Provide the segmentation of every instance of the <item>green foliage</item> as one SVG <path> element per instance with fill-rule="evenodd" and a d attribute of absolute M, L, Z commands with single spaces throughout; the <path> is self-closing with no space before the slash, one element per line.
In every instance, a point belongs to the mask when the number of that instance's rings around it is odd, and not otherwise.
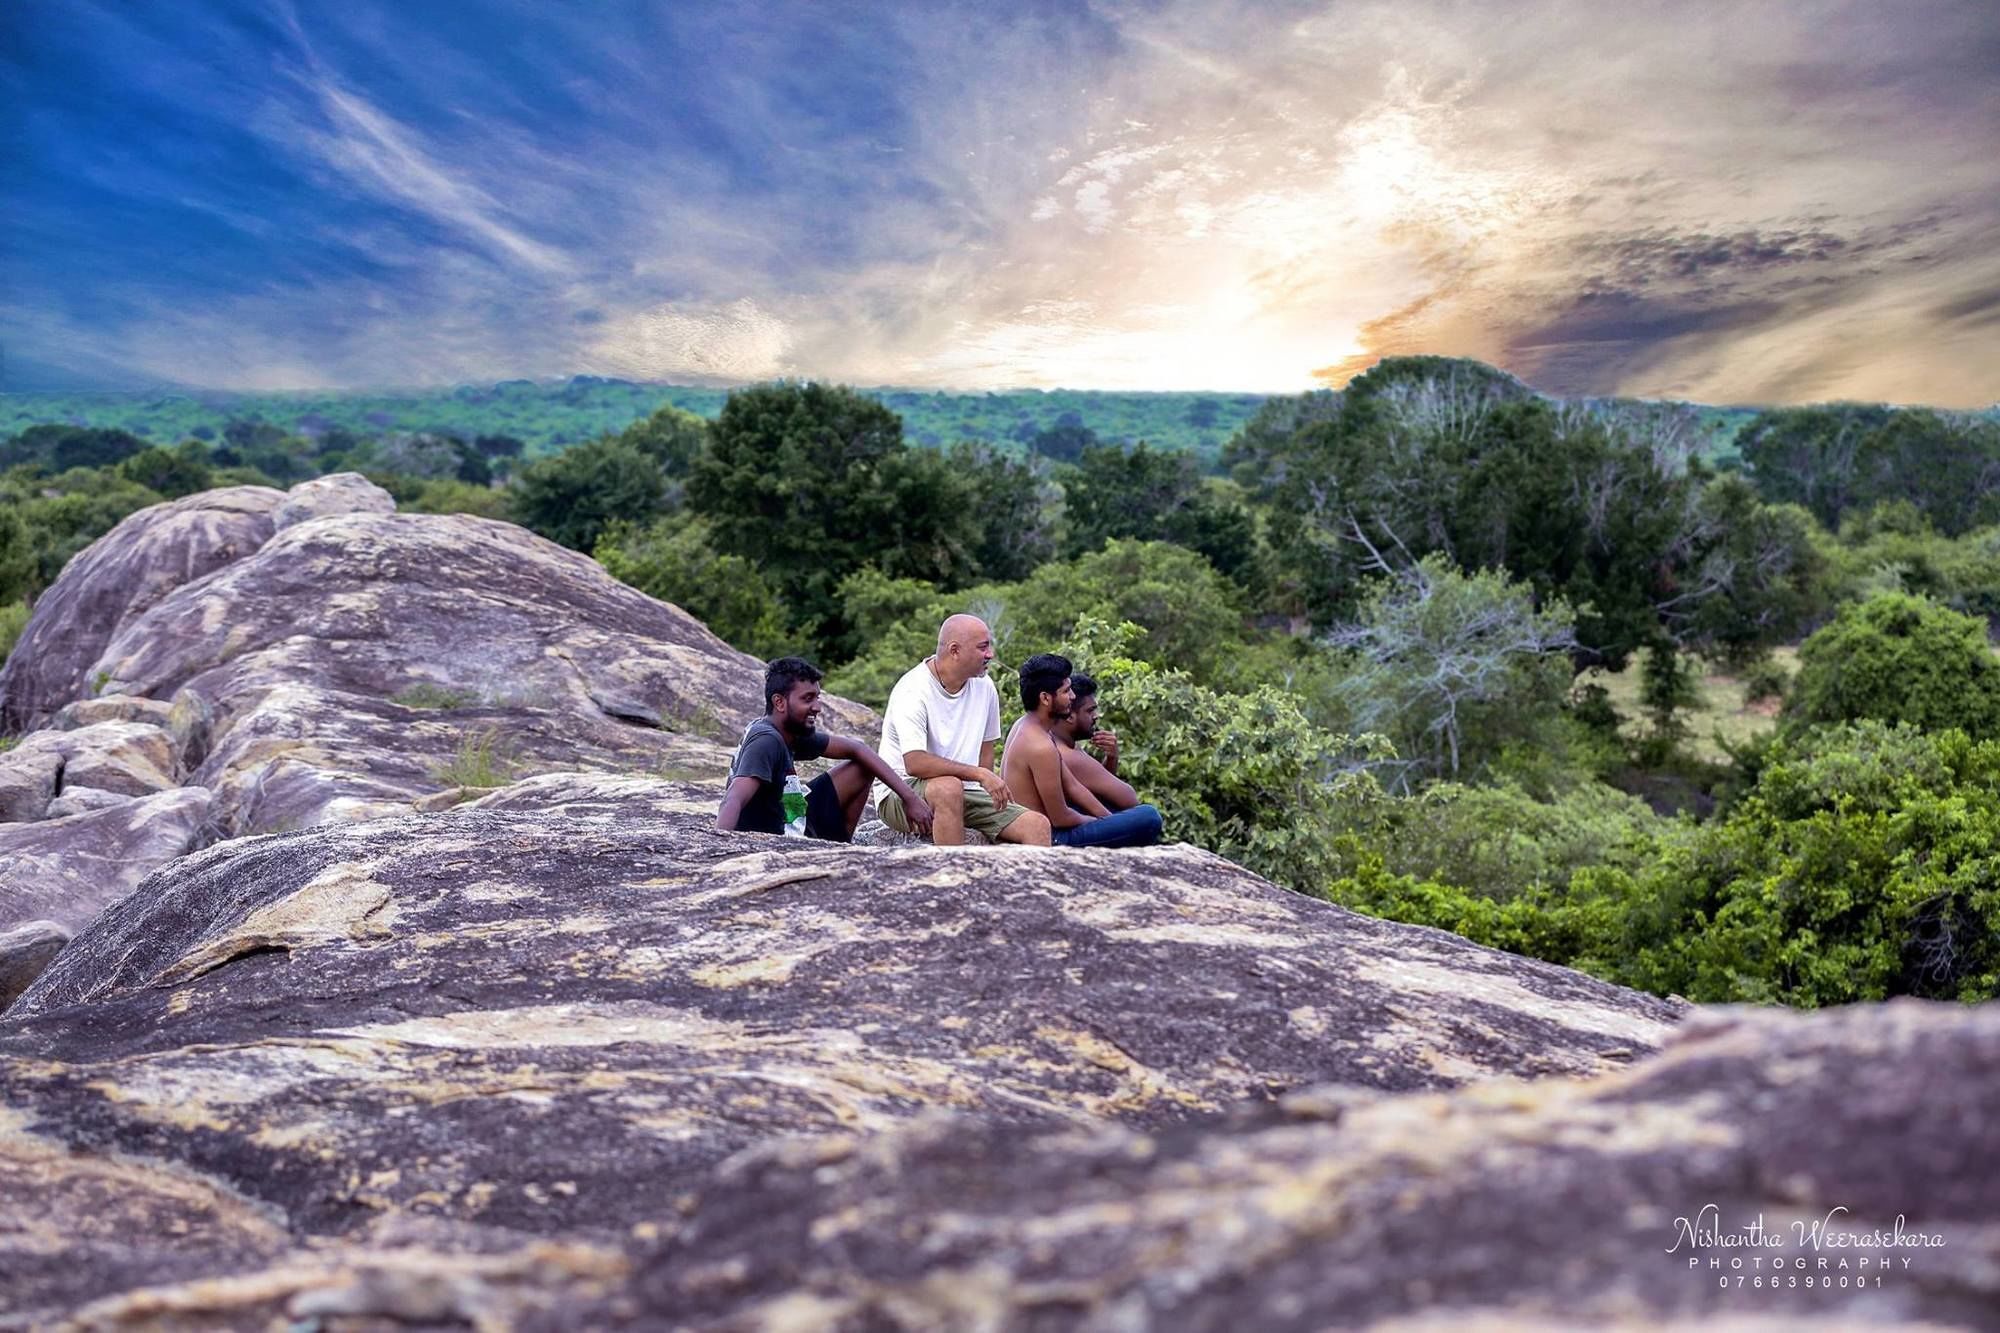
<path fill-rule="evenodd" d="M 667 480 L 657 462 L 630 444 L 606 438 L 524 467 L 509 488 L 509 513 L 512 520 L 572 549 L 589 552 L 609 526 L 620 521 L 642 523 L 662 513 L 667 501 Z"/>
<path fill-rule="evenodd" d="M 1199 552 L 1226 575 L 1242 580 L 1255 553 L 1255 523 L 1229 483 L 1203 481 L 1191 456 L 1153 449 L 1143 443 L 1132 447 L 1092 445 L 1083 448 L 1073 469 L 1063 472 L 1063 483 L 1068 534 L 1063 551 L 1068 557 L 1100 549 L 1111 539 L 1130 539 L 1171 542 Z"/>
<path fill-rule="evenodd" d="M 1132 656 L 1185 671 L 1199 683 L 1213 683 L 1226 673 L 1244 647 L 1243 617 L 1235 588 L 1196 553 L 1169 544 L 1120 541 L 1079 559 L 1045 565 L 1024 582 L 984 584 L 918 601 L 919 584 L 874 573 L 841 585 L 850 600 L 844 614 L 851 623 L 882 626 L 864 638 L 865 650 L 835 672 L 830 689 L 866 701 L 882 700 L 899 675 L 934 651 L 936 630 L 946 616 L 965 610 L 981 616 L 992 628 L 999 661 L 1013 664 L 1063 641 L 1081 620 L 1130 621 L 1142 626 Z"/>
<path fill-rule="evenodd" d="M 1890 592 L 1842 609 L 1833 622 L 1807 639 L 1800 649 L 1800 666 L 1786 715 L 1795 724 L 1833 723 L 1867 718 L 1908 724 L 1930 731 L 1956 727 L 1976 739 L 2000 738 L 2000 664 L 1988 643 L 1985 622 L 1919 598 Z"/>
<path fill-rule="evenodd" d="M 1633 917 L 1621 980 L 1703 1001 L 1777 1001 L 1807 1007 L 1904 995 L 1972 1000 L 2000 994 L 2000 744 L 1972 742 L 1961 732 L 1924 733 L 1867 722 L 1816 732 L 1776 748 L 1750 794 L 1721 823 L 1693 829 L 1663 845 L 1663 857 L 1634 880 L 1632 902 L 1649 904 Z"/>
<path fill-rule="evenodd" d="M 624 430 L 619 438 L 655 461 L 677 489 L 707 444 L 709 426 L 706 419 L 668 403 Z"/>
<path fill-rule="evenodd" d="M 497 731 L 464 732 L 451 759 L 430 769 L 432 778 L 445 787 L 491 788 L 504 785 L 512 780 L 517 767 L 515 759 L 501 746 Z"/>
<path fill-rule="evenodd" d="M 1442 782 L 1410 799 L 1380 802 L 1348 835 L 1390 875 L 1474 887 L 1481 898 L 1504 901 L 1531 894 L 1561 893 L 1578 871 L 1605 865 L 1633 871 L 1646 864 L 1662 822 L 1638 799 L 1597 782 L 1580 782 L 1550 799 L 1541 799 L 1514 783 L 1478 786 Z"/>
<path fill-rule="evenodd" d="M 593 555 L 613 577 L 656 598 L 679 605 L 731 645 L 766 659 L 785 654 L 789 641 L 778 596 L 754 564 L 739 556 L 719 554 L 711 545 L 706 522 L 685 517 L 657 521 L 646 528 L 614 523 L 599 541 Z"/>
<path fill-rule="evenodd" d="M 1105 718 L 1121 735 L 1121 774 L 1163 812 L 1168 837 L 1209 848 L 1275 881 L 1309 893 L 1348 868 L 1335 834 L 1385 797 L 1364 765 L 1389 754 L 1383 738 L 1336 736 L 1313 726 L 1286 693 L 1266 686 L 1247 694 L 1224 694 L 1202 687 L 1185 671 L 1158 666 L 1133 655 L 1142 633 L 1134 624 L 1116 626 L 1089 616 L 1078 622 L 1060 651 L 1098 680 Z"/>
<path fill-rule="evenodd" d="M 722 552 L 755 560 L 780 591 L 795 626 L 819 656 L 842 641 L 844 629 L 836 590 L 845 577 L 872 563 L 893 577 L 920 578 L 947 586 L 962 584 L 971 572 L 963 482 L 934 454 L 918 454 L 902 444 L 900 421 L 893 413 L 850 389 L 815 383 L 777 383 L 732 393 L 711 431 L 709 450 L 696 460 L 687 480 L 688 504 L 710 523 L 711 541 Z"/>
<path fill-rule="evenodd" d="M 7 604 L 0 604 L 0 665 L 4 663 L 25 630 L 31 615 L 31 608 L 26 601 L 18 601 Z"/>
<path fill-rule="evenodd" d="M 392 701 L 403 707 L 413 709 L 455 709 L 479 704 L 482 698 L 477 692 L 455 689 L 428 682 L 418 682 L 392 695 Z"/>
<path fill-rule="evenodd" d="M 1760 414 L 1739 432 L 1736 443 L 1759 491 L 1766 499 L 1801 504 L 1829 528 L 1838 527 L 1850 512 L 1897 500 L 1907 501 L 1947 537 L 2000 520 L 2000 424 L 1989 416 L 1849 404 L 1771 410 Z"/>
<path fill-rule="evenodd" d="M 481 441 L 525 442 L 528 457 L 545 456 L 577 443 L 621 432 L 666 405 L 713 420 L 728 391 L 580 376 L 557 382 L 512 381 L 417 391 L 239 394 L 19 393 L 0 396 L 0 438 L 39 424 L 117 428 L 154 440 L 215 439 L 234 421 L 267 422 L 281 436 L 316 436 L 342 451 L 349 441 L 389 433 L 450 432 L 472 440 L 495 464 L 509 455 Z M 962 439 L 1001 441 L 1025 450 L 1041 431 L 1073 429 L 1112 442 L 1144 440 L 1211 460 L 1228 437 L 1266 400 L 1259 394 L 1033 391 L 959 393 L 886 389 L 865 391 L 901 415 L 910 441 L 939 448 Z M 15 462 L 0 455 L 0 469 Z"/>
<path fill-rule="evenodd" d="M 453 478 L 419 482 L 408 497 L 397 496 L 398 508 L 404 512 L 437 514 L 464 513 L 492 519 L 506 519 L 510 513 L 508 493 L 488 485 L 467 483 Z"/>
<path fill-rule="evenodd" d="M 184 497 L 210 488 L 213 484 L 214 472 L 207 459 L 208 450 L 197 441 L 190 440 L 172 449 L 150 447 L 123 460 L 117 467 L 118 473 L 127 480 L 169 499 Z"/>
<path fill-rule="evenodd" d="M 1825 543 L 1828 592 L 1836 601 L 1859 601 L 1880 592 L 1902 592 L 1926 597 L 1957 610 L 2000 621 L 2000 527 L 1982 527 L 1953 538 L 1941 536 L 1908 501 L 1895 501 L 1852 515 L 1842 526 L 1839 543 Z"/>
<path fill-rule="evenodd" d="M 0 533 L 0 578 L 11 567 L 18 582 L 19 541 L 25 540 L 32 552 L 32 568 L 25 592 L 31 599 L 56 579 L 67 561 L 133 512 L 162 500 L 159 494 L 125 479 L 115 467 L 72 469 L 51 478 L 30 465 L 0 475 L 0 513 L 11 512 L 20 524 L 20 537 Z"/>

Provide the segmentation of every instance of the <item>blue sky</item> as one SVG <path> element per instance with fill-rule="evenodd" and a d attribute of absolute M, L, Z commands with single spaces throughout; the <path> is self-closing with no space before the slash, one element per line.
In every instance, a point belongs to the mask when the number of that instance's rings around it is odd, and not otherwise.
<path fill-rule="evenodd" d="M 1777 403 L 1846 397 L 1972 406 L 2000 400 L 2000 9 L 1989 0 L 1844 3 L 1368 3 L 758 4 L 234 0 L 14 0 L 0 9 L 6 188 L 0 196 L 0 314 L 8 388 L 73 383 L 261 388 L 434 384 L 589 373 L 697 383 L 804 374 L 868 384 L 1291 390 L 1337 382 L 1385 353 L 1479 355 L 1551 390 Z"/>

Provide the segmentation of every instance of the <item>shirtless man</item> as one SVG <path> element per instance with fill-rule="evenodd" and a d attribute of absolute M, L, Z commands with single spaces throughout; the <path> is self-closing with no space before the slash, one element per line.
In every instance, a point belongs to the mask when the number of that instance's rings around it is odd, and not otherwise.
<path fill-rule="evenodd" d="M 1051 730 L 1065 767 L 1106 807 L 1114 812 L 1132 808 L 1141 803 L 1134 789 L 1118 776 L 1119 742 L 1116 732 L 1098 726 L 1098 688 L 1093 678 L 1080 672 L 1071 676 L 1073 699 L 1069 718 L 1057 720 Z M 1105 756 L 1102 761 L 1080 747 L 1081 741 L 1088 741 Z"/>
<path fill-rule="evenodd" d="M 1005 744 L 1002 776 L 1014 798 L 1048 819 L 1055 845 L 1082 847 L 1134 847 L 1159 843 L 1164 828 L 1158 810 L 1147 803 L 1113 813 L 1065 765 L 1051 729 L 1072 714 L 1071 662 L 1057 655 L 1045 654 L 1028 659 L 1018 672 L 1025 715 L 1013 726 Z"/>

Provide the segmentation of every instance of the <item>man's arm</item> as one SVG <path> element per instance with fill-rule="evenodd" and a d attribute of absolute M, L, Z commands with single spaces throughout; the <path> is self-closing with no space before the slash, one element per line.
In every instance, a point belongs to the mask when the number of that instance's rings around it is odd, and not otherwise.
<path fill-rule="evenodd" d="M 997 805 L 1003 808 L 1011 803 L 1011 794 L 1005 781 L 990 769 L 993 742 L 987 742 L 981 749 L 982 767 L 952 762 L 928 751 L 914 750 L 905 752 L 905 770 L 911 778 L 927 780 L 935 778 L 952 777 L 977 783 L 985 789 Z"/>
<path fill-rule="evenodd" d="M 1069 829 L 1090 822 L 1090 817 L 1070 807 L 1065 797 L 1064 767 L 1054 745 L 1045 738 L 1021 736 L 1010 747 L 1010 757 L 1017 746 L 1025 751 L 1019 756 L 1025 765 L 1043 813 L 1054 829 Z"/>
<path fill-rule="evenodd" d="M 731 781 L 717 815 L 716 827 L 721 831 L 737 831 L 741 815 L 745 806 L 755 795 L 762 784 L 760 779 L 750 776 L 738 776 Z"/>
<path fill-rule="evenodd" d="M 930 837 L 933 814 L 931 808 L 872 748 L 853 738 L 835 735 L 829 736 L 824 755 L 829 758 L 851 760 L 885 784 L 902 801 L 910 823 L 922 837 Z"/>
<path fill-rule="evenodd" d="M 1078 748 L 1064 750 L 1063 758 L 1066 769 L 1073 773 L 1080 783 L 1108 808 L 1115 810 L 1129 809 L 1140 803 L 1136 791 L 1129 785 L 1106 769 L 1097 759 Z"/>
<path fill-rule="evenodd" d="M 1060 773 L 1065 799 L 1068 805 L 1094 818 L 1108 817 L 1110 811 L 1078 778 L 1073 770 L 1062 758 L 1058 749 L 1057 767 Z"/>

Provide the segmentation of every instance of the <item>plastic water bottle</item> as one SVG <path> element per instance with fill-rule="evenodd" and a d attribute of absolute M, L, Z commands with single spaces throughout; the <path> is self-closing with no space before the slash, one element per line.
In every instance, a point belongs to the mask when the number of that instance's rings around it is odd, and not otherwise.
<path fill-rule="evenodd" d="M 784 832 L 787 836 L 806 837 L 807 791 L 805 785 L 797 775 L 793 774 L 787 778 L 782 798 L 785 820 Z"/>

